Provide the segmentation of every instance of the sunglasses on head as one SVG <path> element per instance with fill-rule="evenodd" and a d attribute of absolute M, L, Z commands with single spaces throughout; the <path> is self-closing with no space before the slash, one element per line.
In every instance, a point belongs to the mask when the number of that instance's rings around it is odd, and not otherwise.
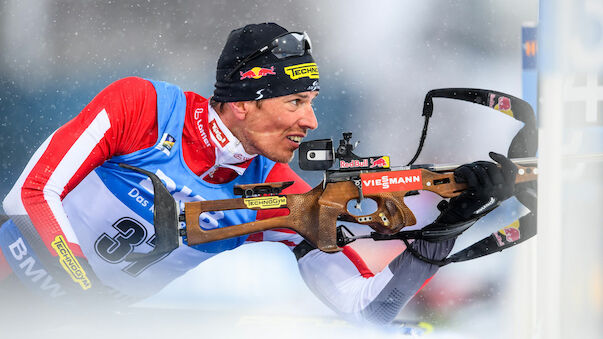
<path fill-rule="evenodd" d="M 232 71 L 225 76 L 226 81 L 227 80 L 231 79 L 233 75 L 243 67 L 250 61 L 257 58 L 265 53 L 270 52 L 279 59 L 283 59 L 294 56 L 303 56 L 307 51 L 311 51 L 311 42 L 309 37 L 306 32 L 287 32 L 276 37 L 271 41 L 246 57 L 234 67 Z"/>

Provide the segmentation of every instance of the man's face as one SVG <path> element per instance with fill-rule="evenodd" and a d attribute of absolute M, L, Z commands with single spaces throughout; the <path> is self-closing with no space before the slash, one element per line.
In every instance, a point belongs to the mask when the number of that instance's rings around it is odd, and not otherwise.
<path fill-rule="evenodd" d="M 315 129 L 318 124 L 311 103 L 318 93 L 314 91 L 308 91 L 290 95 L 262 100 L 260 108 L 254 102 L 250 102 L 245 120 L 245 125 L 241 140 L 247 153 L 260 154 L 274 161 L 285 163 L 292 159 L 294 151 L 298 148 L 302 138 L 306 136 L 308 129 Z"/>

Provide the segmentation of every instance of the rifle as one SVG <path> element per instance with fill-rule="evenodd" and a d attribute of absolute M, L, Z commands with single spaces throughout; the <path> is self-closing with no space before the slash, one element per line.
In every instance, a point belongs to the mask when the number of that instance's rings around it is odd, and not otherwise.
<path fill-rule="evenodd" d="M 527 123 L 518 133 L 511 145 L 508 155 L 534 153 L 535 131 L 533 111 L 525 101 L 500 92 L 475 89 L 454 89 L 432 90 L 427 94 L 423 111 L 425 122 L 418 151 L 409 164 L 398 170 L 392 170 L 388 156 L 359 157 L 353 153 L 354 146 L 350 141 L 353 133 L 344 133 L 336 151 L 330 138 L 300 143 L 300 168 L 304 170 L 325 170 L 325 180 L 310 191 L 302 194 L 280 194 L 294 182 L 265 183 L 236 186 L 233 193 L 241 198 L 212 201 L 185 202 L 184 212 L 178 216 L 174 199 L 165 199 L 165 193 L 156 193 L 165 190 L 159 179 L 152 173 L 127 165 L 120 165 L 150 176 L 155 192 L 155 227 L 158 234 L 155 247 L 152 252 L 168 252 L 178 247 L 184 237 L 189 245 L 206 243 L 278 228 L 288 228 L 298 233 L 313 246 L 325 252 L 338 252 L 346 244 L 361 237 L 350 236 L 346 227 L 337 227 L 337 221 L 353 222 L 371 227 L 374 231 L 369 237 L 375 240 L 420 238 L 436 240 L 440 237 L 460 234 L 465 228 L 442 231 L 403 231 L 404 227 L 416 224 L 416 218 L 404 202 L 404 197 L 415 194 L 420 190 L 431 191 L 445 198 L 451 198 L 460 194 L 468 186 L 455 181 L 453 171 L 458 165 L 413 165 L 422 148 L 433 109 L 432 97 L 443 97 L 462 100 L 484 105 L 514 115 L 511 106 L 515 108 L 515 117 Z M 202 229 L 199 224 L 199 216 L 204 212 L 243 209 L 259 210 L 288 208 L 288 215 L 208 230 Z M 525 157 L 511 159 L 518 167 L 516 183 L 534 182 L 537 177 L 536 158 Z M 356 200 L 358 204 L 368 197 L 377 203 L 376 212 L 364 215 L 354 215 L 349 212 L 347 206 L 349 201 Z M 334 159 L 338 160 L 339 169 L 331 169 Z M 178 228 L 178 221 L 186 222 L 185 228 Z M 517 143 L 525 143 L 530 147 L 521 147 Z M 499 247 L 506 248 L 508 243 L 502 243 Z M 506 104 L 500 107 L 493 102 Z M 518 238 L 509 242 L 515 244 Z"/>
<path fill-rule="evenodd" d="M 280 191 L 293 182 L 284 182 L 236 186 L 235 191 L 242 197 L 228 200 L 191 202 L 185 204 L 186 237 L 188 244 L 192 245 L 210 242 L 278 228 L 287 228 L 296 232 L 317 248 L 325 252 L 338 252 L 345 243 L 343 232 L 338 235 L 336 221 L 351 222 L 368 226 L 380 234 L 389 235 L 398 234 L 403 227 L 416 225 L 416 218 L 404 202 L 404 197 L 414 194 L 419 190 L 431 191 L 445 198 L 455 197 L 466 189 L 466 184 L 455 182 L 452 170 L 461 165 L 435 166 L 431 165 L 411 166 L 395 171 L 389 170 L 388 157 L 359 158 L 352 153 L 349 141 L 352 133 L 345 133 L 340 148 L 346 151 L 336 155 L 342 164 L 346 163 L 353 167 L 353 171 L 343 168 L 325 171 L 325 180 L 307 193 L 280 195 Z M 204 231 L 199 225 L 199 215 L 204 212 L 240 209 L 259 209 L 288 208 L 289 215 Z M 518 166 L 517 183 L 535 180 L 537 176 L 537 168 L 529 165 L 534 164 L 534 159 L 512 159 Z M 350 213 L 347 208 L 349 200 L 355 200 L 359 203 L 366 198 L 373 199 L 377 204 L 376 212 L 365 215 L 355 215 Z M 300 150 L 300 166 L 307 168 L 303 163 L 316 156 L 322 149 Z M 324 144 L 328 147 L 330 140 L 309 141 L 303 148 L 316 144 Z"/>

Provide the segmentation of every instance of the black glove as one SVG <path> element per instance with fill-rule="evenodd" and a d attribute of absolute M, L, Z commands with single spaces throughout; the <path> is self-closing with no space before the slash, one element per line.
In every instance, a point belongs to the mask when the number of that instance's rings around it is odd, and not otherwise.
<path fill-rule="evenodd" d="M 479 218 L 496 207 L 503 201 L 512 196 L 514 192 L 514 184 L 516 179 L 517 167 L 507 157 L 490 151 L 489 155 L 492 159 L 497 162 L 500 166 L 492 162 L 482 161 L 475 162 L 461 166 L 454 171 L 455 181 L 461 183 L 467 183 L 468 187 L 462 194 L 456 197 L 452 198 L 449 202 L 443 201 L 437 206 L 442 212 L 435 223 L 444 224 L 456 224 Z"/>
<path fill-rule="evenodd" d="M 468 187 L 463 193 L 449 201 L 443 200 L 438 204 L 438 208 L 442 213 L 434 222 L 424 227 L 421 231 L 421 238 L 429 242 L 440 242 L 455 238 L 475 223 L 479 218 L 495 208 L 503 201 L 514 194 L 514 183 L 516 179 L 517 167 L 507 157 L 490 151 L 489 156 L 498 163 L 500 167 L 495 163 L 484 161 L 475 162 L 461 166 L 454 171 L 455 181 L 459 183 L 467 183 Z M 420 259 L 429 263 L 443 266 L 448 261 L 436 260 L 423 256 L 408 244 L 407 240 L 402 239 L 411 253 Z"/>

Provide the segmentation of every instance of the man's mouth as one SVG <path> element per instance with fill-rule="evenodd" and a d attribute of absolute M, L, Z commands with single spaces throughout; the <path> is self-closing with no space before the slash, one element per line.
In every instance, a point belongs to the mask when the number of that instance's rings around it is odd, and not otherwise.
<path fill-rule="evenodd" d="M 288 139 L 294 142 L 299 144 L 302 141 L 303 137 L 299 136 L 287 136 Z"/>

